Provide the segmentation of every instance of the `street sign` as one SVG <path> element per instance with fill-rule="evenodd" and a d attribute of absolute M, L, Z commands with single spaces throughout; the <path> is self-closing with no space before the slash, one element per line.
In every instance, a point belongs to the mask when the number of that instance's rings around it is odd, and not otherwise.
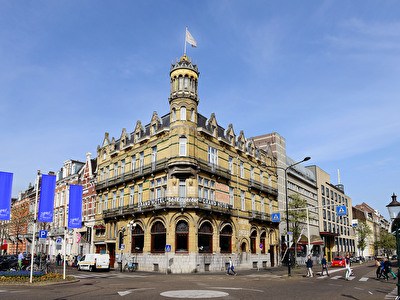
<path fill-rule="evenodd" d="M 272 222 L 280 222 L 281 220 L 280 213 L 273 213 L 272 212 L 271 217 Z"/>
<path fill-rule="evenodd" d="M 336 212 L 337 216 L 342 216 L 347 215 L 347 207 L 344 205 L 340 205 L 342 206 L 337 206 L 336 208 Z"/>
<path fill-rule="evenodd" d="M 62 239 L 59 235 L 56 239 L 56 244 L 62 244 Z"/>
<path fill-rule="evenodd" d="M 46 239 L 47 237 L 48 231 L 46 230 L 40 230 L 39 233 L 39 238 Z"/>
<path fill-rule="evenodd" d="M 125 244 L 121 244 L 120 246 L 120 250 L 124 250 L 125 248 Z"/>
<path fill-rule="evenodd" d="M 165 247 L 165 251 L 168 252 L 172 251 L 171 250 L 171 245 L 167 244 Z"/>

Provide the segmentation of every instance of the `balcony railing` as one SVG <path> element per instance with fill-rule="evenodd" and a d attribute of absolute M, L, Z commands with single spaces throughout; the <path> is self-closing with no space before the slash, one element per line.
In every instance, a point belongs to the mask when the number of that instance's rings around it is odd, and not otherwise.
<path fill-rule="evenodd" d="M 103 212 L 103 217 L 104 219 L 117 217 L 121 217 L 127 215 L 131 215 L 138 212 L 142 212 L 159 210 L 164 209 L 183 209 L 181 208 L 195 209 L 213 211 L 222 213 L 231 214 L 232 205 L 222 202 L 202 198 L 188 197 L 163 197 L 143 202 L 118 208 L 105 210 Z"/>
<path fill-rule="evenodd" d="M 272 195 L 277 196 L 278 194 L 278 190 L 271 187 L 260 182 L 250 179 L 248 182 L 249 188 L 255 189 L 269 194 Z"/>
<path fill-rule="evenodd" d="M 136 179 L 140 177 L 151 175 L 153 173 L 165 170 L 169 167 L 178 163 L 181 161 L 186 163 L 193 164 L 193 166 L 211 174 L 229 180 L 231 179 L 231 175 L 228 169 L 223 168 L 219 166 L 197 158 L 191 157 L 174 157 L 169 159 L 163 159 L 140 167 L 132 171 L 127 172 L 99 181 L 96 185 L 96 189 L 97 191 L 116 186 L 129 182 Z"/>
<path fill-rule="evenodd" d="M 150 164 L 142 166 L 132 171 L 126 172 L 110 178 L 100 181 L 96 185 L 96 190 L 100 190 L 122 184 L 126 182 L 130 182 L 140 177 L 147 176 L 155 172 L 161 171 L 166 169 L 167 165 L 167 159 L 163 159 L 156 162 L 153 162 Z"/>

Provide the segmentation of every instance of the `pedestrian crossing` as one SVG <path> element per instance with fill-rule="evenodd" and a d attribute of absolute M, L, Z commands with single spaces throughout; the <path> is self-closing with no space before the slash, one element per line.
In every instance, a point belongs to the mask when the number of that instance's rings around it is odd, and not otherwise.
<path fill-rule="evenodd" d="M 345 276 L 340 275 L 334 276 L 328 276 L 324 275 L 316 278 L 319 280 L 324 279 L 337 280 L 345 280 Z M 362 277 L 358 279 L 358 281 L 363 282 L 365 282 L 369 280 L 371 278 L 367 277 Z M 356 279 L 356 276 L 350 276 L 348 280 L 351 281 Z"/>
<path fill-rule="evenodd" d="M 108 273 L 92 273 L 88 272 L 90 273 L 83 273 L 75 274 L 71 275 L 73 276 L 77 279 L 84 279 L 103 278 L 138 278 L 147 277 L 150 275 L 142 275 L 130 273 L 116 273 L 112 274 Z"/>

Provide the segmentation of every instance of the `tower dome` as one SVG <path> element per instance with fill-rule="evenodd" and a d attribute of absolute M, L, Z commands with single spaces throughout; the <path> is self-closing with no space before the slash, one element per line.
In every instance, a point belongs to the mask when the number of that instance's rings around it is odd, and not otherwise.
<path fill-rule="evenodd" d="M 176 99 L 182 98 L 194 100 L 198 105 L 198 96 L 197 92 L 199 72 L 197 66 L 198 65 L 193 64 L 189 58 L 185 54 L 176 63 L 171 65 L 170 75 L 170 79 L 171 87 L 169 101 L 170 104 Z"/>

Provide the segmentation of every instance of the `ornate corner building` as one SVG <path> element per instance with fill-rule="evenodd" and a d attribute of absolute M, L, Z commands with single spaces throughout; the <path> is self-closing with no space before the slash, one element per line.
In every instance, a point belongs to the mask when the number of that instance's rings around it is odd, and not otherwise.
<path fill-rule="evenodd" d="M 97 152 L 96 212 L 92 235 L 96 253 L 106 252 L 110 254 L 112 263 L 120 261 L 123 265 L 127 259 L 136 260 L 139 270 L 183 273 L 223 270 L 230 255 L 238 268 L 259 268 L 278 265 L 279 237 L 278 223 L 271 223 L 271 212 L 278 210 L 276 160 L 273 155 L 255 146 L 252 139 L 246 139 L 243 133 L 236 135 L 231 124 L 225 129 L 219 125 L 214 114 L 207 118 L 198 112 L 198 69 L 185 54 L 171 66 L 170 77 L 169 113 L 160 117 L 154 112 L 149 124 L 145 125 L 138 121 L 133 133 L 123 129 L 120 138 L 111 140 L 107 132 Z"/>

